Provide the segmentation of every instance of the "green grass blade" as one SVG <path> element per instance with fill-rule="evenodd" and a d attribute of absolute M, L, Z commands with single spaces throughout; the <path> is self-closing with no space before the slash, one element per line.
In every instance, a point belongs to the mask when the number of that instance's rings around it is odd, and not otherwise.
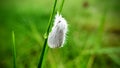
<path fill-rule="evenodd" d="M 46 32 L 48 32 L 44 35 L 47 35 L 45 38 L 48 36 L 52 22 L 52 20 L 54 16 L 56 6 L 57 2 L 57 0 L 55 0 L 52 13 L 49 20 L 48 27 Z"/>
<path fill-rule="evenodd" d="M 15 40 L 15 35 L 14 31 L 12 31 L 12 35 L 13 47 L 13 63 L 14 67 L 12 68 L 16 68 L 16 53 Z"/>
<path fill-rule="evenodd" d="M 45 39 L 42 52 L 40 58 L 38 66 L 38 68 L 42 68 L 43 67 L 42 64 L 43 64 L 43 60 L 46 55 L 45 55 L 49 48 L 47 46 L 48 35 L 49 33 L 52 22 L 52 20 L 54 16 L 56 6 L 57 2 L 57 0 L 55 0 L 52 13 L 50 17 L 47 30 L 45 34 Z M 65 0 L 63 0 L 60 8 L 60 14 L 61 12 L 63 7 L 64 1 Z"/>
<path fill-rule="evenodd" d="M 41 68 L 42 67 L 42 63 L 44 56 L 45 51 L 47 43 L 47 39 L 46 37 L 44 44 L 42 52 L 40 58 L 38 66 L 38 68 Z"/>
<path fill-rule="evenodd" d="M 62 11 L 62 10 L 65 0 L 62 0 L 61 7 L 60 5 L 59 13 L 63 12 Z"/>
<path fill-rule="evenodd" d="M 52 21 L 54 15 L 57 2 L 57 0 L 55 0 L 52 13 L 49 20 L 47 31 L 45 35 L 46 35 L 45 38 L 45 39 L 42 52 L 40 58 L 38 66 L 38 68 L 42 68 L 42 65 L 45 53 L 47 42 L 48 38 L 47 37 L 49 33 L 50 29 L 50 28 Z M 48 49 L 48 48 L 47 47 L 47 49 Z"/>
<path fill-rule="evenodd" d="M 111 59 L 112 61 L 119 65 L 120 65 L 120 59 L 118 55 L 114 54 L 108 54 L 108 55 Z"/>

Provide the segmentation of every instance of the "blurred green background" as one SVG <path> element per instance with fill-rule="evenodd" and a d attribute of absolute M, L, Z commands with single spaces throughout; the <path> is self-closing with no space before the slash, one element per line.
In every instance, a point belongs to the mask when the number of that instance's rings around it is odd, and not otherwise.
<path fill-rule="evenodd" d="M 120 0 L 65 0 L 64 7 L 63 5 L 62 15 L 67 21 L 69 25 L 69 30 L 67 34 L 67 39 L 65 44 L 63 48 L 49 49 L 47 54 L 45 63 L 44 64 L 44 68 L 120 68 Z M 17 59 L 17 68 L 36 68 L 38 63 L 40 54 L 43 46 L 44 38 L 44 34 L 47 28 L 48 23 L 50 15 L 54 2 L 54 0 L 0 0 L 0 68 L 13 68 L 13 64 L 12 41 L 12 33 L 13 29 L 15 32 Z M 58 0 L 57 8 L 58 10 L 61 0 Z"/>

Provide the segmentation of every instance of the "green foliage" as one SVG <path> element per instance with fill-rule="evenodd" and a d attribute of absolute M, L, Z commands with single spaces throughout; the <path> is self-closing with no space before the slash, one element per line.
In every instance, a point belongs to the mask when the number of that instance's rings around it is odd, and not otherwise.
<path fill-rule="evenodd" d="M 46 60 L 42 61 L 44 62 L 44 68 L 119 68 L 120 66 L 120 26 L 120 21 L 119 17 L 120 15 L 119 11 L 120 7 L 119 0 L 107 0 L 103 1 L 99 0 L 65 0 L 62 11 L 62 15 L 66 18 L 69 25 L 69 30 L 67 35 L 67 39 L 64 47 L 62 48 L 53 49 L 49 49 L 47 54 L 46 56 L 45 54 Z M 43 46 L 44 42 L 44 34 L 46 31 L 49 20 L 50 14 L 52 11 L 51 7 L 52 7 L 54 3 L 53 1 L 55 0 L 47 0 L 49 1 L 41 0 L 26 0 L 22 1 L 16 0 L 0 0 L 0 68 L 13 68 L 13 64 L 12 66 L 13 60 L 13 48 L 12 50 L 13 42 L 11 34 L 11 33 L 14 29 L 15 35 L 16 55 L 16 60 L 17 68 L 37 68 L 38 63 L 40 54 L 42 51 Z M 60 0 L 58 0 L 58 3 L 55 10 L 59 10 L 61 4 Z M 106 10 L 104 9 L 107 8 Z"/>

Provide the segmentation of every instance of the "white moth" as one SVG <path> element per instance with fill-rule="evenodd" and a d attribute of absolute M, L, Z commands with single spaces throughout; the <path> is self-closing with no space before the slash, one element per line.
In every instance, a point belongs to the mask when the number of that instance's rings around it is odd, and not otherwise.
<path fill-rule="evenodd" d="M 50 48 L 54 48 L 63 47 L 63 43 L 64 44 L 67 31 L 67 26 L 68 26 L 66 21 L 58 12 L 55 17 L 54 24 L 52 28 L 52 30 L 49 34 L 48 39 L 48 45 Z"/>

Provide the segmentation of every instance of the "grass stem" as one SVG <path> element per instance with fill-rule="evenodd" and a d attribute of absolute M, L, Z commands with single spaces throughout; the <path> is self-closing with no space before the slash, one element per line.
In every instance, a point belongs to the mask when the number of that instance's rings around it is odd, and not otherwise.
<path fill-rule="evenodd" d="M 12 68 L 16 68 L 16 53 L 15 40 L 15 36 L 14 31 L 12 31 L 12 35 L 13 47 L 13 61 L 14 67 Z"/>
<path fill-rule="evenodd" d="M 42 68 L 42 63 L 44 58 L 46 47 L 48 38 L 47 37 L 49 33 L 50 29 L 50 28 L 52 21 L 54 15 L 57 2 L 57 0 L 55 0 L 52 13 L 49 20 L 47 31 L 45 35 L 47 35 L 45 37 L 45 41 L 44 42 L 42 51 L 39 62 L 38 67 L 38 68 Z M 47 49 L 48 49 L 48 48 L 47 47 Z"/>
<path fill-rule="evenodd" d="M 59 13 L 63 12 L 62 11 L 62 10 L 65 0 L 62 0 L 61 7 L 60 5 Z"/>
<path fill-rule="evenodd" d="M 57 2 L 57 0 L 55 0 L 52 13 L 51 14 L 49 21 L 47 30 L 45 34 L 45 39 L 42 51 L 39 62 L 38 67 L 38 68 L 42 68 L 43 59 L 44 59 L 46 53 L 44 53 L 48 51 L 48 47 L 46 46 L 47 44 L 48 36 L 52 22 L 52 20 L 54 16 L 56 6 Z M 59 13 L 61 13 L 63 7 L 64 1 L 65 0 L 62 0 L 62 3 L 60 7 Z"/>

